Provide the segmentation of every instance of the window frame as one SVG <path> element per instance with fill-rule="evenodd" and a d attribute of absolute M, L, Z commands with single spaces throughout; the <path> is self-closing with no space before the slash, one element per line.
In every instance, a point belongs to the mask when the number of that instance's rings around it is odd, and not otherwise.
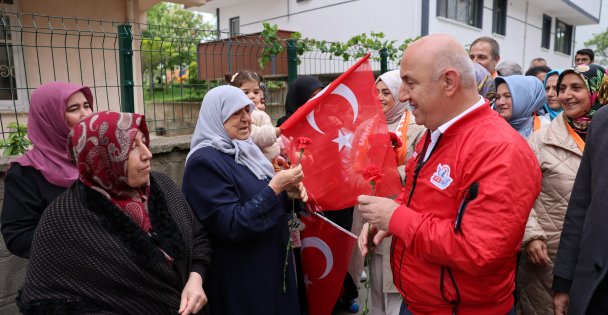
<path fill-rule="evenodd" d="M 493 11 L 492 32 L 500 35 L 506 36 L 507 13 L 508 1 L 506 0 L 493 0 Z"/>
<path fill-rule="evenodd" d="M 29 112 L 29 97 L 27 89 L 26 78 L 21 38 L 19 36 L 19 32 L 15 31 L 14 25 L 20 25 L 16 19 L 17 15 L 17 9 L 18 1 L 14 0 L 12 4 L 2 2 L 5 10 L 9 15 L 0 16 L 0 18 L 6 17 L 9 19 L 10 35 L 11 39 L 5 43 L 11 44 L 10 52 L 12 55 L 13 63 L 12 67 L 13 77 L 15 81 L 16 99 L 12 99 L 0 100 L 0 113 L 21 112 Z M 0 36 L 0 49 L 6 49 L 4 44 L 5 42 L 3 36 Z M 10 62 L 6 69 L 0 66 L 0 76 L 8 70 L 11 71 L 9 67 Z"/>
<path fill-rule="evenodd" d="M 550 49 L 551 45 L 551 33 L 553 21 L 553 19 L 550 15 L 543 14 L 542 20 L 541 39 L 541 48 Z"/>
<path fill-rule="evenodd" d="M 482 29 L 483 27 L 483 0 L 437 0 L 436 16 L 440 17 L 461 23 L 475 28 Z M 458 3 L 456 3 L 455 8 L 456 9 L 453 17 L 450 17 L 449 8 L 449 4 L 454 1 L 462 1 L 467 3 L 470 11 L 468 17 L 473 20 L 463 21 L 458 18 Z"/>
<path fill-rule="evenodd" d="M 232 37 L 240 35 L 240 16 L 236 16 L 229 19 L 229 31 L 230 37 Z M 235 24 L 235 22 L 238 23 L 238 24 Z"/>
<path fill-rule="evenodd" d="M 571 55 L 572 51 L 572 40 L 573 26 L 566 23 L 556 18 L 555 26 L 554 45 L 554 51 L 562 53 L 567 55 Z M 564 34 L 564 39 L 559 38 L 562 33 Z M 566 26 L 565 27 L 562 32 L 562 26 Z"/>

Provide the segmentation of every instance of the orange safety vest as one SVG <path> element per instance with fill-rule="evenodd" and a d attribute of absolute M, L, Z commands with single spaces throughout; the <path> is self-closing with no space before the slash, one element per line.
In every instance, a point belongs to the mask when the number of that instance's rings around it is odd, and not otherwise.
<path fill-rule="evenodd" d="M 539 117 L 538 117 L 536 113 L 534 113 L 533 116 L 533 130 L 534 132 L 540 129 L 541 127 L 541 122 Z"/>
<path fill-rule="evenodd" d="M 407 134 L 410 123 L 411 118 L 411 114 L 407 109 L 403 115 L 401 120 L 398 125 L 396 132 L 396 134 L 402 141 L 402 146 L 396 150 L 397 161 L 397 165 L 404 165 L 406 160 L 408 144 L 407 141 Z"/>
<path fill-rule="evenodd" d="M 567 121 L 564 115 L 564 118 L 568 131 L 570 135 L 574 140 L 577 145 L 581 151 L 582 152 L 583 152 L 585 147 L 585 143 L 583 139 L 576 133 Z"/>

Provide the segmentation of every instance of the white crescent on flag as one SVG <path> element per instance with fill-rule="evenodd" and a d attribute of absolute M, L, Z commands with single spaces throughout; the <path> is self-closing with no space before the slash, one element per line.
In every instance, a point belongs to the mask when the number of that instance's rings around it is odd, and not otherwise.
<path fill-rule="evenodd" d="M 302 253 L 305 248 L 312 247 L 319 249 L 325 257 L 326 263 L 326 267 L 324 272 L 318 279 L 322 279 L 328 275 L 333 267 L 333 255 L 331 250 L 327 244 L 324 241 L 317 237 L 307 237 L 301 240 L 301 247 Z"/>
<path fill-rule="evenodd" d="M 354 114 L 353 117 L 353 122 L 354 124 L 358 116 L 359 107 L 357 99 L 353 91 L 347 86 L 341 83 L 331 94 L 339 95 L 346 99 L 351 106 Z M 306 117 L 309 124 L 313 129 L 321 134 L 325 134 L 318 126 L 315 120 L 314 114 L 315 112 L 313 109 Z M 323 93 L 319 93 L 313 99 L 318 97 Z M 321 91 L 324 92 L 325 90 Z"/>

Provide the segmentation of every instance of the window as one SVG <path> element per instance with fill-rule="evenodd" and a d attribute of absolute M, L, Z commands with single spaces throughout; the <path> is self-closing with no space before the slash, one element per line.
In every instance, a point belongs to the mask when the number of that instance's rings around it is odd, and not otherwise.
<path fill-rule="evenodd" d="M 552 17 L 543 14 L 542 31 L 541 47 L 544 48 L 548 49 L 550 48 L 551 28 L 552 21 Z"/>
<path fill-rule="evenodd" d="M 572 26 L 565 23 L 557 19 L 555 29 L 555 39 L 554 50 L 569 55 L 571 54 L 572 30 Z"/>
<path fill-rule="evenodd" d="M 0 111 L 14 111 L 16 108 L 19 112 L 25 110 L 27 96 L 24 82 L 24 75 L 22 70 L 23 60 L 19 47 L 21 46 L 17 38 L 19 38 L 11 26 L 16 21 L 11 21 L 16 17 L 12 13 L 10 17 L 5 15 L 0 16 Z M 11 4 L 12 0 L 0 0 L 5 4 Z"/>
<path fill-rule="evenodd" d="M 437 5 L 437 15 L 446 18 L 458 21 L 478 28 L 482 27 L 483 0 L 438 0 Z"/>
<path fill-rule="evenodd" d="M 507 7 L 507 0 L 494 0 L 493 10 L 493 24 L 492 29 L 493 33 L 502 35 L 506 35 L 506 29 Z"/>
<path fill-rule="evenodd" d="M 229 19 L 229 28 L 230 36 L 232 37 L 240 34 L 240 17 L 234 17 Z"/>

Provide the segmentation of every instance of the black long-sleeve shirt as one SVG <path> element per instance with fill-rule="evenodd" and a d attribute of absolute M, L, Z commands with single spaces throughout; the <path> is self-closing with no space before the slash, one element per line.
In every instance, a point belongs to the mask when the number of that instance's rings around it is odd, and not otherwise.
<path fill-rule="evenodd" d="M 22 166 L 17 163 L 13 163 L 7 172 L 4 182 L 5 186 L 3 205 L 0 215 L 0 230 L 7 248 L 12 254 L 24 258 L 29 258 L 34 233 L 43 212 L 50 203 L 67 189 L 48 182 L 40 172 L 32 167 L 26 166 Z"/>

